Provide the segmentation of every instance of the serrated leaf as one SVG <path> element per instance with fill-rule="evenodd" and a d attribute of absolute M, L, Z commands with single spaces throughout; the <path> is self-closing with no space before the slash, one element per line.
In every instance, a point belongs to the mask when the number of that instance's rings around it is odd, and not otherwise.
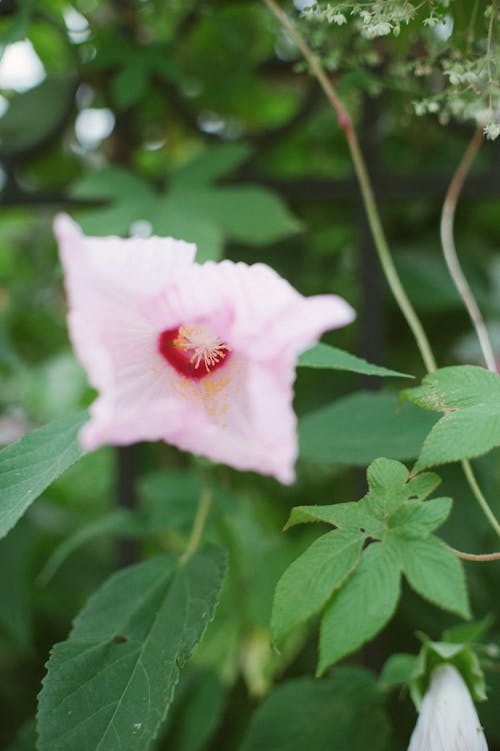
<path fill-rule="evenodd" d="M 412 588 L 423 597 L 439 607 L 457 614 L 465 618 L 470 618 L 470 612 L 463 568 L 461 563 L 448 546 L 436 537 L 432 536 L 425 539 L 412 540 L 408 539 L 393 539 L 404 574 Z"/>
<path fill-rule="evenodd" d="M 448 499 L 441 499 L 431 505 L 427 502 L 425 511 L 422 501 L 440 484 L 440 478 L 433 473 L 426 473 L 411 478 L 406 467 L 397 461 L 380 458 L 368 466 L 367 475 L 369 490 L 365 497 L 357 502 L 341 503 L 323 506 L 302 506 L 292 509 L 285 530 L 297 524 L 322 521 L 341 528 L 365 533 L 375 538 L 381 538 L 388 526 L 407 530 L 409 535 L 415 537 L 425 536 L 445 519 L 451 503 Z M 408 529 L 414 521 L 413 529 Z"/>
<path fill-rule="evenodd" d="M 319 676 L 329 667 L 343 657 L 355 651 L 380 631 L 391 618 L 396 608 L 400 593 L 400 573 L 399 566 L 390 549 L 383 543 L 372 543 L 363 554 L 361 562 L 353 574 L 328 605 L 322 619 L 320 633 L 320 651 L 318 671 Z"/>
<path fill-rule="evenodd" d="M 370 508 L 375 511 L 377 515 L 383 518 L 400 505 L 408 496 L 408 487 L 409 471 L 404 465 L 396 461 L 384 458 L 378 458 L 367 468 L 367 478 L 369 489 Z"/>
<path fill-rule="evenodd" d="M 24 436 L 17 442 L 0 451 L 0 537 L 4 536 L 16 523 L 36 498 L 69 467 L 84 454 L 77 441 L 78 431 L 88 417 L 86 411 L 75 415 L 51 422 L 47 425 Z"/>
<path fill-rule="evenodd" d="M 369 491 L 365 499 L 366 509 L 378 518 L 385 519 L 405 502 L 412 498 L 423 499 L 436 488 L 441 479 L 433 473 L 428 473 L 412 478 L 404 465 L 396 461 L 380 457 L 370 464 L 367 471 L 367 479 Z"/>
<path fill-rule="evenodd" d="M 290 680 L 277 687 L 258 708 L 253 717 L 240 751 L 302 751 L 307 748 L 316 751 L 330 751 L 334 749 L 354 751 L 386 751 L 390 730 L 388 719 L 382 707 L 382 695 L 377 691 L 372 675 L 359 667 L 338 667 L 331 679 L 320 681 L 303 678 Z"/>
<path fill-rule="evenodd" d="M 300 556 L 288 567 L 278 582 L 275 592 L 271 622 L 271 630 L 274 641 L 279 640 L 295 627 L 320 611 L 325 604 L 353 570 L 359 561 L 365 536 L 351 531 L 335 530 L 320 537 Z"/>
<path fill-rule="evenodd" d="M 193 554 L 185 563 L 171 556 L 160 556 L 123 570 L 111 577 L 90 599 L 75 621 L 68 640 L 55 646 L 51 655 L 39 700 L 38 725 L 40 751 L 87 751 L 143 751 L 155 736 L 171 702 L 180 669 L 189 657 L 213 616 L 226 568 L 225 555 L 216 548 Z"/>
<path fill-rule="evenodd" d="M 408 485 L 408 498 L 422 501 L 428 497 L 439 485 L 441 482 L 441 478 L 436 474 L 432 472 L 425 472 L 411 478 L 407 485 Z"/>
<path fill-rule="evenodd" d="M 284 530 L 299 524 L 321 521 L 343 529 L 358 532 L 365 532 L 371 535 L 376 535 L 384 530 L 384 525 L 366 510 L 366 504 L 362 501 L 320 506 L 302 506 L 293 508 Z"/>
<path fill-rule="evenodd" d="M 429 500 L 423 503 L 419 501 L 408 501 L 391 515 L 389 522 L 389 527 L 400 536 L 411 539 L 424 538 L 444 523 L 450 513 L 452 505 L 452 499 L 448 498 L 438 498 Z"/>
<path fill-rule="evenodd" d="M 299 422 L 300 459 L 315 463 L 338 464 L 348 464 L 358 466 L 365 466 L 381 455 L 394 459 L 410 459 L 418 456 L 422 444 L 437 418 L 409 405 L 400 406 L 397 395 L 386 393 L 365 393 L 361 392 L 341 399 L 306 415 Z"/>
<path fill-rule="evenodd" d="M 363 359 L 335 347 L 322 343 L 320 343 L 300 355 L 297 365 L 300 367 L 305 367 L 327 369 L 334 369 L 353 372 L 361 374 L 379 376 L 413 378 L 413 376 L 372 364 Z"/>
<path fill-rule="evenodd" d="M 416 465 L 417 469 L 479 456 L 500 445 L 500 377 L 496 374 L 479 367 L 466 365 L 444 368 L 426 376 L 421 386 L 403 391 L 403 397 L 424 409 L 446 413 L 434 427 L 425 440 Z"/>

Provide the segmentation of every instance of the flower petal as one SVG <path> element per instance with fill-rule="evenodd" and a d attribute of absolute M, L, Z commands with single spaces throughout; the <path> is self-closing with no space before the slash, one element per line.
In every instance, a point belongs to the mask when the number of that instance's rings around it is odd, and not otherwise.
<path fill-rule="evenodd" d="M 169 238 L 131 239 L 85 237 L 77 225 L 66 215 L 58 215 L 54 224 L 65 274 L 65 283 L 68 297 L 70 334 L 77 353 L 95 387 L 101 389 L 109 385 L 114 370 L 138 357 L 145 344 L 155 334 L 151 324 L 142 316 L 138 304 L 139 296 L 156 292 L 193 262 L 195 246 Z"/>
<path fill-rule="evenodd" d="M 416 727 L 412 735 L 408 751 L 468 751 L 488 751 L 487 744 L 473 703 L 465 682 L 456 668 L 449 664 L 442 664 L 433 671 L 430 686 L 423 699 Z"/>
<path fill-rule="evenodd" d="M 88 449 L 106 442 L 121 444 L 161 438 L 179 447 L 241 469 L 273 475 L 285 483 L 292 483 L 297 452 L 296 420 L 292 405 L 296 358 L 326 330 L 351 322 L 355 313 L 345 301 L 331 294 L 306 299 L 270 268 L 262 264 L 250 265 L 228 261 L 199 265 L 193 262 L 194 247 L 174 240 L 121 240 L 117 238 L 86 238 L 68 217 L 60 217 L 56 222 L 70 305 L 69 319 L 71 335 L 79 355 L 100 395 L 91 410 L 92 418 L 82 431 L 82 441 Z M 162 334 L 191 330 L 189 342 L 196 353 L 210 352 L 215 341 L 229 354 L 206 374 L 183 372 L 160 346 Z M 178 335 L 172 339 L 172 347 L 177 346 Z"/>

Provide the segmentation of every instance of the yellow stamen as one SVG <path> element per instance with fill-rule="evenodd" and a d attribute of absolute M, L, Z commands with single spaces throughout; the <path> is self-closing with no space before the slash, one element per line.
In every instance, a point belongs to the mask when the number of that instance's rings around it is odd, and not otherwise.
<path fill-rule="evenodd" d="M 191 326 L 181 326 L 177 337 L 173 342 L 174 346 L 186 352 L 193 352 L 190 361 L 196 370 L 203 361 L 207 372 L 226 357 L 226 352 L 230 352 L 231 348 L 226 344 L 206 326 L 200 325 L 193 325 Z"/>

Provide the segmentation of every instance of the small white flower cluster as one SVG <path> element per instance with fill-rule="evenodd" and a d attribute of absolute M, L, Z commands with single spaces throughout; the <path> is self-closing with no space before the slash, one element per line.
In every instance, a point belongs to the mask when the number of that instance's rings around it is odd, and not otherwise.
<path fill-rule="evenodd" d="M 367 41 L 383 37 L 398 36 L 403 28 L 409 27 L 406 43 L 412 38 L 418 45 L 418 58 L 413 54 L 405 60 L 390 60 L 390 45 L 371 47 L 384 61 L 384 76 L 408 81 L 408 88 L 415 89 L 413 107 L 418 116 L 437 115 L 441 124 L 446 124 L 452 119 L 475 122 L 482 127 L 487 138 L 493 140 L 500 136 L 500 45 L 494 43 L 496 24 L 500 23 L 499 10 L 493 17 L 491 0 L 483 10 L 484 21 L 475 25 L 482 30 L 474 32 L 469 26 L 467 45 L 464 51 L 463 39 L 464 31 L 459 19 L 454 19 L 452 0 L 377 0 L 362 2 L 330 2 L 309 0 L 301 15 L 306 19 L 315 22 L 311 34 L 316 49 L 320 49 L 325 67 L 329 70 L 337 70 L 346 65 L 363 69 L 365 86 L 375 95 L 384 85 L 381 79 L 377 85 L 378 72 L 368 73 L 367 69 L 379 64 L 380 60 L 372 64 L 367 59 Z M 336 35 L 333 47 L 330 43 L 327 29 L 332 25 L 348 30 Z M 349 31 L 355 43 L 349 42 Z"/>
<path fill-rule="evenodd" d="M 323 4 L 319 2 L 305 8 L 303 12 L 304 17 L 340 26 L 347 24 L 348 16 L 354 17 L 355 26 L 364 38 L 371 39 L 391 35 L 398 36 L 403 24 L 408 25 L 415 17 L 419 8 L 423 5 L 428 5 L 430 14 L 422 23 L 432 27 L 445 21 L 445 17 L 442 13 L 437 11 L 435 6 L 439 3 L 440 9 L 448 7 L 450 0 L 427 0 L 423 3 L 416 3 L 409 0 L 376 0 L 372 2 L 336 3 Z"/>

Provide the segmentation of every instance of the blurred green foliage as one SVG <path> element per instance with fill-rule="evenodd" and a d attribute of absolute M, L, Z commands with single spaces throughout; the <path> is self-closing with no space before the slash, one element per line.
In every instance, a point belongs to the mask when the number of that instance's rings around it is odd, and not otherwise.
<path fill-rule="evenodd" d="M 266 261 L 305 294 L 337 292 L 359 311 L 355 325 L 326 336 L 328 342 L 388 368 L 421 377 L 424 370 L 402 319 L 379 275 L 342 132 L 292 47 L 260 3 L 234 0 L 141 0 L 56 0 L 0 1 L 0 46 L 4 63 L 17 42 L 29 40 L 44 70 L 44 80 L 23 92 L 10 84 L 2 91 L 0 131 L 0 443 L 7 445 L 28 430 L 84 409 L 93 396 L 66 336 L 64 292 L 50 224 L 55 211 L 68 210 L 92 233 L 169 234 L 198 242 L 200 259 L 227 257 L 248 262 Z M 270 644 L 269 626 L 274 588 L 284 571 L 316 538 L 308 526 L 280 533 L 292 506 L 358 499 L 367 489 L 358 467 L 381 455 L 414 459 L 436 416 L 424 413 L 410 421 L 411 405 L 397 409 L 399 381 L 388 378 L 378 382 L 339 371 L 299 368 L 294 402 L 301 421 L 301 455 L 296 486 L 284 489 L 271 480 L 217 466 L 213 472 L 215 507 L 208 522 L 207 538 L 229 550 L 229 574 L 215 618 L 176 690 L 175 702 L 154 750 L 185 751 L 290 748 L 291 737 L 299 748 L 333 748 L 332 734 L 339 731 L 352 748 L 365 748 L 364 737 L 352 736 L 368 715 L 372 748 L 389 751 L 405 747 L 415 715 L 408 695 L 383 694 L 372 678 L 392 652 L 418 652 L 417 628 L 436 638 L 457 620 L 403 588 L 399 611 L 380 637 L 317 685 L 310 680 L 316 666 L 316 622 L 296 632 L 276 652 Z M 0 746 L 11 751 L 34 751 L 36 699 L 51 645 L 66 638 L 73 618 L 116 566 L 120 537 L 134 537 L 141 557 L 185 550 L 206 470 L 204 463 L 163 444 L 136 447 L 138 509 L 132 521 L 126 513 L 116 524 L 117 464 L 113 448 L 88 455 L 50 486 L 0 546 Z M 407 37 L 355 45 L 346 29 L 322 32 L 317 45 L 337 52 L 335 77 L 358 126 L 398 269 L 432 339 L 440 365 L 480 362 L 469 324 L 439 255 L 438 226 L 441 199 L 472 131 L 465 125 L 440 126 L 432 117 L 414 118 L 410 92 L 396 76 L 396 63 L 419 54 L 420 42 Z M 463 265 L 488 319 L 498 319 L 498 147 L 485 143 L 460 204 L 455 229 Z M 495 541 L 455 466 L 444 469 L 441 493 L 454 499 L 453 511 L 444 528 L 444 538 L 453 546 L 473 551 L 494 549 Z M 498 564 L 466 566 L 474 616 L 499 615 Z M 492 750 L 500 749 L 500 725 L 494 709 L 500 700 L 500 679 L 488 672 L 489 703 L 478 709 Z M 487 495 L 500 514 L 500 476 L 497 450 L 478 461 L 478 473 Z M 339 712 L 321 743 L 300 720 L 305 706 L 313 718 Z M 474 2 L 455 0 L 457 18 L 466 25 Z M 358 387 L 381 392 L 351 395 Z M 375 65 L 366 56 L 376 49 Z"/>

